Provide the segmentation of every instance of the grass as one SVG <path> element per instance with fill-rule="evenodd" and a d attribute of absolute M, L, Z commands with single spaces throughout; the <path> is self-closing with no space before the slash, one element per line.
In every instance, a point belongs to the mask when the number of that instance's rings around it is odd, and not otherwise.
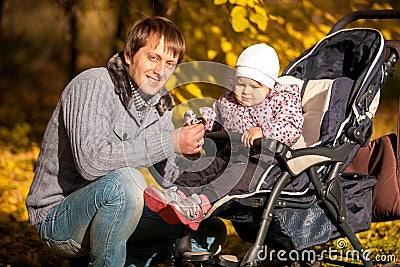
<path fill-rule="evenodd" d="M 49 266 L 68 267 L 69 265 L 65 259 L 53 253 L 41 243 L 37 236 L 36 232 L 28 222 L 27 214 L 24 202 L 30 186 L 33 176 L 33 171 L 39 151 L 38 145 L 33 145 L 27 146 L 21 149 L 10 148 L 10 144 L 0 143 L 0 234 L 0 267 L 5 266 Z M 366 248 L 372 251 L 373 255 L 383 255 L 395 257 L 396 262 L 400 262 L 400 242 L 398 237 L 400 236 L 400 221 L 393 221 L 391 222 L 373 223 L 371 229 L 362 233 L 358 234 L 361 241 Z M 379 108 L 375 122 L 373 138 L 386 134 L 397 131 L 397 100 L 395 101 L 388 101 Z M 225 221 L 229 232 L 228 243 L 223 252 L 235 254 L 239 256 L 243 256 L 250 244 L 243 242 L 237 235 L 229 222 Z M 332 246 L 336 246 L 335 241 L 327 245 Z"/>

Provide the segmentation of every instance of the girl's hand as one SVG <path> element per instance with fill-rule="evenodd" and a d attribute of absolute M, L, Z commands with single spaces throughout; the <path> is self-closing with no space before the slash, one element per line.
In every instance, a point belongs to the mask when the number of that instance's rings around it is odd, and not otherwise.
<path fill-rule="evenodd" d="M 184 115 L 184 126 L 186 126 L 190 125 L 195 124 L 194 121 L 196 118 L 197 117 L 195 113 L 191 110 L 187 110 Z"/>
<path fill-rule="evenodd" d="M 255 139 L 261 138 L 263 137 L 261 127 L 253 127 L 245 132 L 241 137 L 241 140 L 243 144 L 247 147 L 251 147 L 252 146 Z"/>
<path fill-rule="evenodd" d="M 191 117 L 189 116 L 185 116 L 184 121 L 184 126 L 187 126 L 192 125 L 192 121 L 193 121 Z"/>

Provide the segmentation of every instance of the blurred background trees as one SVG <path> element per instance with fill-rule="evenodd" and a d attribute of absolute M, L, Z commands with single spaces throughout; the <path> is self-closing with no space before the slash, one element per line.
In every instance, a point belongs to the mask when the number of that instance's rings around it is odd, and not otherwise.
<path fill-rule="evenodd" d="M 334 1 L 312 0 L 146 0 L 139 1 L 129 0 L 0 0 L 0 234 L 0 266 L 69 266 L 65 261 L 45 247 L 38 238 L 35 230 L 27 221 L 27 214 L 24 202 L 32 179 L 43 132 L 62 90 L 73 76 L 88 68 L 105 66 L 111 56 L 122 49 L 129 27 L 138 19 L 152 15 L 161 15 L 169 18 L 181 28 L 186 39 L 187 49 L 184 61 L 212 61 L 233 66 L 239 53 L 248 45 L 265 41 L 277 50 L 281 63 L 281 71 L 296 57 L 326 35 L 338 20 L 352 11 L 371 9 L 400 9 L 399 0 L 338 0 Z M 382 104 L 379 108 L 374 130 L 375 137 L 397 130 L 397 99 L 400 82 L 399 74 L 384 85 Z M 367 231 L 364 240 L 368 247 L 381 252 L 390 253 L 398 251 L 399 222 L 394 222 L 374 224 L 372 231 Z M 194 83 L 184 85 L 173 91 L 177 103 L 196 97 L 208 96 L 217 97 L 221 88 L 208 84 Z M 350 27 L 371 27 L 380 29 L 387 39 L 400 39 L 400 20 L 353 22 Z M 230 254 L 247 247 L 238 237 L 234 237 L 235 242 L 230 242 L 228 249 Z"/>
<path fill-rule="evenodd" d="M 328 33 L 330 29 L 339 19 L 352 11 L 370 9 L 392 9 L 400 6 L 397 0 L 386 0 L 374 1 L 370 0 L 330 1 L 306 0 L 199 0 L 195 1 L 177 0 L 147 0 L 141 1 L 115 0 L 0 0 L 0 142 L 23 146 L 31 141 L 40 142 L 42 133 L 59 96 L 64 87 L 73 76 L 86 68 L 104 66 L 111 56 L 122 49 L 128 29 L 137 19 L 152 15 L 160 15 L 168 17 L 180 27 L 185 35 L 187 46 L 185 61 L 213 61 L 233 66 L 239 53 L 246 47 L 257 42 L 265 42 L 273 46 L 278 52 L 281 62 L 281 71 L 292 60 Z M 400 39 L 400 21 L 386 20 L 384 21 L 363 21 L 352 23 L 353 27 L 372 27 L 381 29 L 387 39 Z M 215 89 L 210 85 L 194 84 L 181 87 L 184 92 L 176 96 L 178 102 L 201 94 L 205 96 L 215 94 Z"/>

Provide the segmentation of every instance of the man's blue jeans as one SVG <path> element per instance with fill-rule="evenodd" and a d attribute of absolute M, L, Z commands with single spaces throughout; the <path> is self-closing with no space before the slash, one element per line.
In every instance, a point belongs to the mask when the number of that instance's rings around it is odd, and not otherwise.
<path fill-rule="evenodd" d="M 138 170 L 131 168 L 124 168 L 112 172 L 92 182 L 70 194 L 67 198 L 52 210 L 48 215 L 37 227 L 41 238 L 49 247 L 67 257 L 77 257 L 90 254 L 90 261 L 89 266 L 147 266 L 154 265 L 156 261 L 170 259 L 175 241 L 184 228 L 180 225 L 168 225 L 155 213 L 144 207 L 143 190 L 147 186 L 144 177 Z M 206 245 L 213 246 L 216 233 L 214 231 L 214 239 Z M 221 225 L 217 225 L 218 231 L 222 230 Z"/>

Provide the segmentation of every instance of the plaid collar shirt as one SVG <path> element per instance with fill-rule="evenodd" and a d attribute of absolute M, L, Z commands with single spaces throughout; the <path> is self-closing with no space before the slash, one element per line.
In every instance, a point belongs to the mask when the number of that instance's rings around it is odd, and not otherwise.
<path fill-rule="evenodd" d="M 135 107 L 139 116 L 141 123 L 143 119 L 148 107 L 150 106 L 149 102 L 142 98 L 140 95 L 138 91 L 133 85 L 130 79 L 129 80 L 132 91 L 132 100 Z"/>

